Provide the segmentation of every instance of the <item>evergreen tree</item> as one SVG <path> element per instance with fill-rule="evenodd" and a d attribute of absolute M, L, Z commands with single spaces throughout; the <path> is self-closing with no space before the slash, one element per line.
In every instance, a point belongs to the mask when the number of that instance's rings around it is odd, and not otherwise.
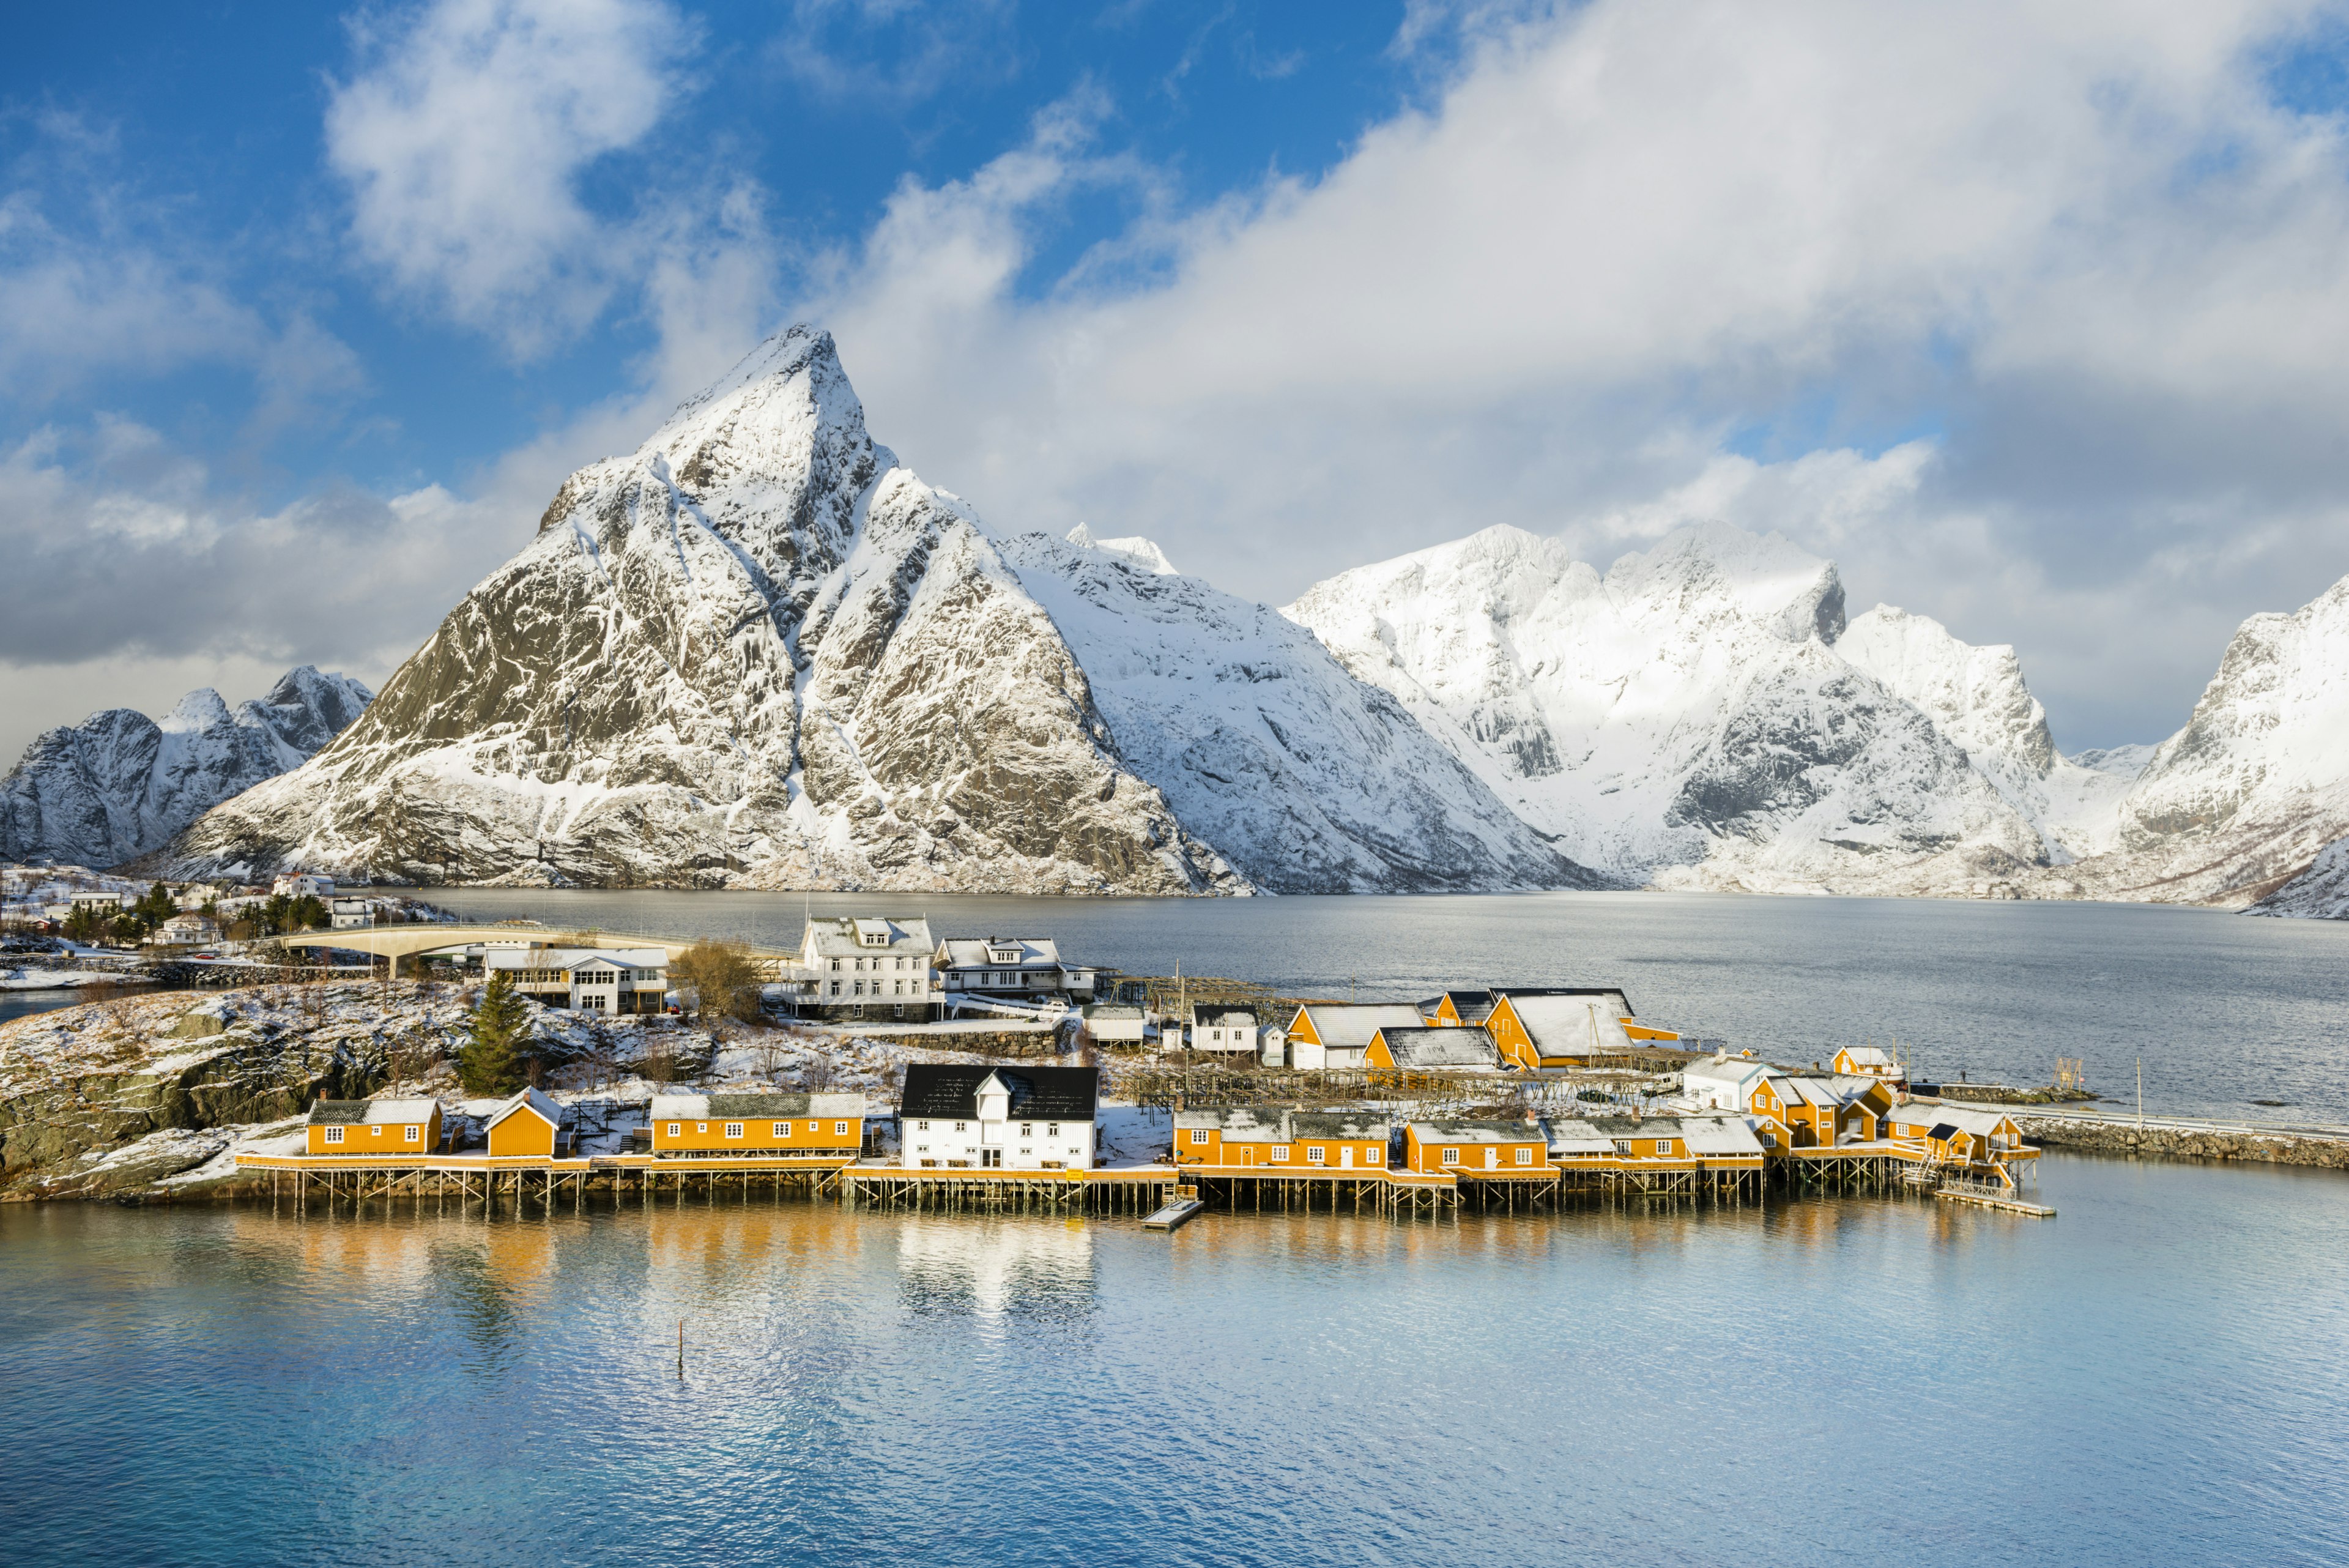
<path fill-rule="evenodd" d="M 505 971 L 497 971 L 491 973 L 471 1023 L 471 1040 L 460 1054 L 460 1075 L 467 1092 L 477 1096 L 507 1095 L 523 1085 L 523 1070 L 516 1051 L 528 1021 L 524 1000 L 515 992 Z"/>

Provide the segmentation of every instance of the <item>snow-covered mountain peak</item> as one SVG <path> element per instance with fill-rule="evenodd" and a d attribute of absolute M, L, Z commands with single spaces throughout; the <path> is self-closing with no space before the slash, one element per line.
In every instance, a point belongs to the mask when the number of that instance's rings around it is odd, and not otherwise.
<path fill-rule="evenodd" d="M 1845 591 L 1833 564 L 1801 548 L 1775 531 L 1763 535 L 1718 521 L 1686 524 L 1667 535 L 1650 549 L 1620 556 L 1607 571 L 1605 584 L 1610 597 L 1676 606 L 1686 614 L 1709 614 L 1714 605 L 1725 605 L 1786 640 L 1835 642 L 1845 628 Z"/>
<path fill-rule="evenodd" d="M 1159 545 L 1149 538 L 1138 535 L 1112 538 L 1095 538 L 1085 524 L 1080 523 L 1064 536 L 1069 545 L 1124 558 L 1152 575 L 1164 576 L 1181 575 Z"/>
<path fill-rule="evenodd" d="M 2043 707 L 2029 691 L 2012 645 L 1975 646 L 1961 641 L 1936 619 L 1881 604 L 1849 622 L 1835 649 L 1849 662 L 1868 672 L 1891 691 L 1926 712 L 1947 735 L 1971 753 L 1992 752 L 2043 777 L 2058 758 Z"/>
<path fill-rule="evenodd" d="M 189 691 L 158 724 L 166 733 L 183 733 L 200 732 L 228 724 L 233 721 L 229 707 L 214 688 L 206 687 Z"/>

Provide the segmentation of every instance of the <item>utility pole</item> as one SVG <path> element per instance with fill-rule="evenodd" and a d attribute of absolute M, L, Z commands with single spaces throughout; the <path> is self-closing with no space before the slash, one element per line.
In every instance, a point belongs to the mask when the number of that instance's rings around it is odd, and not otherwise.
<path fill-rule="evenodd" d="M 2141 1133 L 2144 1124 L 2144 1111 L 2142 1073 L 2142 1058 L 2140 1054 L 2136 1060 L 2137 1096 L 2137 1127 Z"/>
<path fill-rule="evenodd" d="M 1187 1110 L 1191 1086 L 1190 1071 L 1190 1040 L 1188 1033 L 1187 1001 L 1186 986 L 1182 973 L 1181 961 L 1178 958 L 1175 968 L 1175 976 L 1178 985 L 1178 1000 L 1176 1022 L 1178 1035 L 1183 1046 L 1183 1108 Z"/>

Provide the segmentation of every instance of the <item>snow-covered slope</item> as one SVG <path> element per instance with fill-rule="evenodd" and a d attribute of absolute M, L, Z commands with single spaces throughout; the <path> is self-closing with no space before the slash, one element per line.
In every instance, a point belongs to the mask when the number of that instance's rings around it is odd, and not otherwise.
<path fill-rule="evenodd" d="M 372 696 L 361 683 L 305 665 L 284 675 L 265 697 L 230 707 L 210 687 L 190 692 L 160 722 L 128 708 L 99 712 L 80 725 L 54 729 L 39 736 L 0 785 L 0 859 L 113 866 L 156 849 L 213 805 L 301 763 L 356 720 Z"/>
<path fill-rule="evenodd" d="M 2349 919 L 2349 836 L 2329 844 L 2303 872 L 2251 906 L 2248 912 L 2258 915 L 2319 919 Z"/>
<path fill-rule="evenodd" d="M 2110 849 L 2117 838 L 2119 804 L 2152 747 L 2123 747 L 2081 758 L 2066 758 L 2057 751 L 2042 706 L 2029 691 L 2013 647 L 1964 644 L 1937 620 L 1881 605 L 1853 620 L 1834 645 L 1837 654 L 1927 716 L 2015 810 L 2037 826 L 2048 861 L 2058 866 Z"/>
<path fill-rule="evenodd" d="M 2238 904 L 2260 898 L 2310 871 L 2321 850 L 2349 833 L 2349 577 L 2296 613 L 2254 615 L 2240 628 L 2184 729 L 2158 747 L 2121 804 L 2117 846 L 2112 854 L 2081 867 L 2099 896 Z"/>
<path fill-rule="evenodd" d="M 1382 691 L 1351 678 L 1310 633 L 1274 610 L 1174 573 L 1148 539 L 1093 540 L 1080 527 L 1064 542 L 1036 534 L 1004 541 L 999 547 L 1030 592 L 1046 607 L 1088 673 L 1095 701 L 1129 764 L 1161 788 L 1184 825 L 1210 842 L 1258 885 L 1276 891 L 1592 886 L 1602 880 L 1567 862 Z"/>
<path fill-rule="evenodd" d="M 2006 877 L 2047 858 L 2040 832 L 1923 712 L 1836 651 L 1845 629 L 1844 592 L 1833 566 L 1781 539 L 1710 524 L 1685 528 L 1600 574 L 1554 542 L 1506 526 L 1327 580 L 1288 607 L 1359 677 L 1386 689 L 1570 857 L 1621 877 L 1661 885 L 1918 891 Z"/>
<path fill-rule="evenodd" d="M 1376 773 L 1391 757 L 1343 754 L 1331 727 L 1321 772 L 1293 776 L 1346 804 L 1318 815 L 1319 836 L 1255 831 L 1228 857 L 1167 797 L 1198 782 L 1154 732 L 1130 756 L 1076 649 L 960 499 L 927 485 L 872 441 L 829 335 L 793 327 L 683 408 L 636 452 L 582 468 L 561 487 L 528 547 L 477 587 L 395 676 L 364 720 L 305 767 L 204 818 L 173 846 L 182 870 L 294 863 L 437 879 L 1170 893 L 1309 888 L 1572 883 L 1578 873 L 1465 791 L 1432 804 Z M 1128 539 L 1073 552 L 1136 577 L 1182 583 L 1154 545 Z M 1430 866 L 1431 849 L 1459 850 L 1463 862 Z M 1257 818 L 1231 815 L 1211 826 L 1255 829 Z"/>

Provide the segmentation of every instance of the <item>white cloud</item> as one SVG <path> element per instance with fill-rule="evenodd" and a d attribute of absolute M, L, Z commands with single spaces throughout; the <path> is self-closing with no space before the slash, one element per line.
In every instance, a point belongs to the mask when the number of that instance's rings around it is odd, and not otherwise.
<path fill-rule="evenodd" d="M 1327 572 L 1505 520 L 1545 531 L 1661 515 L 1713 478 L 1735 431 L 1778 449 L 1812 426 L 1824 456 L 1756 469 L 1739 504 L 1783 517 L 1787 533 L 1844 556 L 1855 589 L 1940 616 L 1965 637 L 2015 641 L 2077 743 L 2176 720 L 2242 612 L 2298 605 L 2349 566 L 2349 532 L 2332 499 L 2349 481 L 2349 159 L 2341 122 L 2287 114 L 2262 94 L 2257 62 L 2316 7 L 2257 0 L 1941 5 L 1861 1 L 1603 0 L 1553 16 L 1514 7 L 1413 8 L 1410 49 L 1456 23 L 1455 73 L 1427 108 L 1381 123 L 1319 181 L 1282 180 L 1152 235 L 1165 264 L 1139 289 L 1098 268 L 1039 298 L 1015 286 L 1057 201 L 1099 169 L 1078 144 L 1038 140 L 949 185 L 903 187 L 859 254 L 806 293 L 805 309 L 833 326 L 879 431 L 933 480 L 968 493 L 999 526 L 1143 530 L 1232 587 L 1277 597 Z M 1881 456 L 1838 455 L 1854 431 L 1896 431 Z M 1901 447 L 1921 421 L 1940 431 L 1933 448 Z M 1903 487 L 1884 488 L 1893 458 L 1912 466 Z M 1824 483 L 1839 462 L 1862 494 Z"/>
<path fill-rule="evenodd" d="M 352 235 L 362 254 L 400 286 L 527 354 L 579 329 L 601 312 L 617 284 L 642 274 L 650 235 L 627 214 L 599 216 L 582 197 L 581 182 L 599 160 L 642 144 L 687 87 L 679 64 L 697 46 L 696 28 L 663 0 L 442 0 L 360 37 L 364 68 L 335 89 L 325 118 L 328 162 L 352 191 Z"/>

